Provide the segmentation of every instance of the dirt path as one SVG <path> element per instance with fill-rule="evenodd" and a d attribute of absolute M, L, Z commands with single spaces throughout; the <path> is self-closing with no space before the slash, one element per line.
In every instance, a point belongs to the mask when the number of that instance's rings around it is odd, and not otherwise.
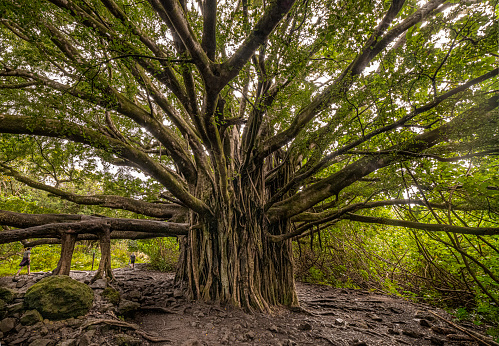
<path fill-rule="evenodd" d="M 103 280 L 92 285 L 95 295 L 94 307 L 87 315 L 76 320 L 53 322 L 45 320 L 36 325 L 24 327 L 19 324 L 12 330 L 0 336 L 3 345 L 30 345 L 37 338 L 50 341 L 42 345 L 83 345 L 87 346 L 104 345 L 259 345 L 322 345 L 355 346 L 370 345 L 481 345 L 476 340 L 457 329 L 462 328 L 473 331 L 483 337 L 486 328 L 460 324 L 456 328 L 436 316 L 432 312 L 448 320 L 452 320 L 444 311 L 424 305 L 410 303 L 399 298 L 358 290 L 336 289 L 330 287 L 297 283 L 298 294 L 303 311 L 292 311 L 279 307 L 271 314 L 248 314 L 234 308 L 187 301 L 182 291 L 174 286 L 172 274 L 146 270 L 144 266 L 138 265 L 135 271 L 126 268 L 114 270 L 117 280 L 112 285 L 121 292 L 120 306 L 114 306 L 102 298 L 101 294 L 106 284 Z M 14 283 L 11 278 L 0 278 L 0 285 L 16 288 L 20 298 L 28 287 L 43 277 L 42 272 Z M 92 272 L 75 271 L 70 275 L 79 281 L 88 282 Z M 482 345 L 496 345 L 489 338 Z M 134 307 L 129 313 L 125 313 L 127 307 Z M 95 321 L 107 321 L 112 323 L 95 323 Z M 127 318 L 124 324 L 121 314 Z"/>
<path fill-rule="evenodd" d="M 264 314 L 247 314 L 236 309 L 199 303 L 194 303 L 175 298 L 165 302 L 156 302 L 145 294 L 142 299 L 168 308 L 172 313 L 162 313 L 147 311 L 138 312 L 133 320 L 144 330 L 155 335 L 169 338 L 171 342 L 159 343 L 157 345 L 287 345 L 358 345 L 479 345 L 475 340 L 432 314 L 433 312 L 450 321 L 450 316 L 441 310 L 418 304 L 414 304 L 399 298 L 357 290 L 336 289 L 330 287 L 297 283 L 298 296 L 305 312 L 293 312 L 283 308 L 277 309 L 272 315 Z M 484 335 L 484 330 L 472 325 L 461 326 Z"/>

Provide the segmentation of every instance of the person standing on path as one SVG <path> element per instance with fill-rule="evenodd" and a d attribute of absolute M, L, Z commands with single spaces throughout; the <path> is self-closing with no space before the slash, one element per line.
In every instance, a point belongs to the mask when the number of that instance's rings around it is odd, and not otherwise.
<path fill-rule="evenodd" d="M 129 260 L 130 266 L 133 270 L 134 268 L 134 266 L 136 257 L 134 252 L 132 252 L 130 256 L 130 262 Z"/>
<path fill-rule="evenodd" d="M 30 263 L 31 247 L 28 247 L 24 252 L 22 261 L 21 261 L 19 270 L 17 272 L 14 277 L 18 276 L 25 265 L 26 266 L 27 266 L 28 275 L 30 275 Z"/>

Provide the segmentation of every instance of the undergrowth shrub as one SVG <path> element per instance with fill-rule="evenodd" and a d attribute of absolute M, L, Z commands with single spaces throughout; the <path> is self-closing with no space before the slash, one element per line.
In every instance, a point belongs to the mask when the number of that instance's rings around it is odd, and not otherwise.
<path fill-rule="evenodd" d="M 462 319 L 467 319 L 479 324 L 483 322 L 497 322 L 499 318 L 499 308 L 496 303 L 499 298 L 499 257 L 497 252 L 499 241 L 491 237 L 486 240 L 469 236 L 445 234 L 437 236 L 421 231 L 412 231 L 388 226 L 348 224 L 344 223 L 324 232 L 320 236 L 316 234 L 294 242 L 295 273 L 298 280 L 315 283 L 328 284 L 337 287 L 360 288 L 400 296 L 413 301 L 424 302 L 446 308 L 456 316 Z M 492 329 L 490 334 L 499 334 L 499 330 Z"/>
<path fill-rule="evenodd" d="M 149 266 L 153 269 L 165 272 L 171 272 L 175 271 L 179 255 L 179 245 L 176 238 L 158 238 L 133 242 L 129 242 L 129 248 L 134 251 L 141 251 L 149 257 Z"/>

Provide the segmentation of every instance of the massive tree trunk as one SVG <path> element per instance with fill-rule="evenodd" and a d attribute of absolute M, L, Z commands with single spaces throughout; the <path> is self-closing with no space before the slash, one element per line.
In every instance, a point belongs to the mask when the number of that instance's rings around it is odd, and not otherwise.
<path fill-rule="evenodd" d="M 266 233 L 280 233 L 287 224 L 270 225 L 258 217 L 248 217 L 237 213 L 220 213 L 217 218 L 208 221 L 199 229 L 192 230 L 190 235 L 182 248 L 185 253 L 180 257 L 184 259 L 179 264 L 178 279 L 183 279 L 188 285 L 188 292 L 192 298 L 207 300 L 217 300 L 229 302 L 236 306 L 251 310 L 268 311 L 271 305 L 297 306 L 298 302 L 294 284 L 292 248 L 291 240 L 277 243 L 270 242 Z"/>
<path fill-rule="evenodd" d="M 268 235 L 278 235 L 287 233 L 290 224 L 289 220 L 271 224 L 265 217 L 264 207 L 267 199 L 278 186 L 283 186 L 287 179 L 286 167 L 282 168 L 278 179 L 273 179 L 272 183 L 266 185 L 264 170 L 254 168 L 248 175 L 234 179 L 229 187 L 231 197 L 228 204 L 224 204 L 224 198 L 219 195 L 205 194 L 206 203 L 215 211 L 213 216 L 202 219 L 192 218 L 193 226 L 188 237 L 181 240 L 181 254 L 177 271 L 177 280 L 186 282 L 189 295 L 195 299 L 223 301 L 248 310 L 269 311 L 273 305 L 299 306 L 294 282 L 292 244 L 290 240 L 273 242 Z"/>

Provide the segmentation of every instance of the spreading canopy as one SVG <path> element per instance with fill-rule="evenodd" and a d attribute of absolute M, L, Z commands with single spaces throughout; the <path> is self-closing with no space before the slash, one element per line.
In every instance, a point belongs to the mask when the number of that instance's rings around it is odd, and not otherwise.
<path fill-rule="evenodd" d="M 218 1 L 154 0 L 131 2 L 124 0 L 3 0 L 0 5 L 0 171 L 4 176 L 76 204 L 124 210 L 163 221 L 135 221 L 133 232 L 183 235 L 200 229 L 234 209 L 239 219 L 231 227 L 253 222 L 287 225 L 279 233 L 262 229 L 265 239 L 278 244 L 345 221 L 387 224 L 426 230 L 488 235 L 497 234 L 499 144 L 497 34 L 492 1 L 334 1 L 330 0 Z M 75 217 L 14 215 L 0 211 L 1 225 L 21 227 L 0 242 L 33 237 L 33 227 L 40 226 L 56 235 L 62 222 L 80 223 L 81 235 L 94 223 Z M 108 217 L 104 220 L 115 232 L 122 232 L 120 220 Z M 252 213 L 243 200 L 251 195 Z"/>

